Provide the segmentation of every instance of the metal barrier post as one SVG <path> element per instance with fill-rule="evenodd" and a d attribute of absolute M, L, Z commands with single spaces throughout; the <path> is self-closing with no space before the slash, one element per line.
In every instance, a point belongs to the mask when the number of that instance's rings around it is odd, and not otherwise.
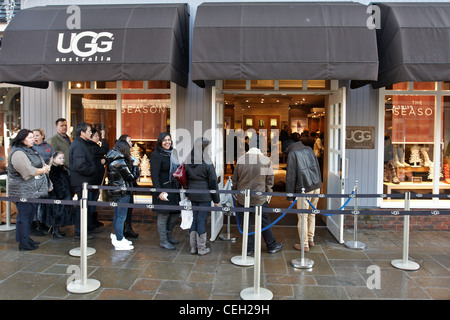
<path fill-rule="evenodd" d="M 304 215 L 302 212 L 301 217 L 301 236 L 300 234 L 301 240 L 300 246 L 301 248 L 301 258 L 299 259 L 295 259 L 291 260 L 291 263 L 294 268 L 308 269 L 313 267 L 314 265 L 314 261 L 310 259 L 305 259 L 304 254 L 304 235 L 305 231 L 304 220 Z M 301 197 L 301 209 L 304 209 L 304 203 L 305 199 Z M 302 193 L 305 193 L 304 188 L 302 188 Z"/>
<path fill-rule="evenodd" d="M 366 245 L 365 243 L 357 240 L 357 236 L 358 218 L 358 212 L 357 199 L 355 196 L 354 200 L 355 200 L 354 211 L 354 236 L 353 241 L 348 241 L 344 243 L 345 246 L 350 249 L 363 249 L 367 246 Z M 355 195 L 358 193 L 358 181 L 355 181 L 355 186 L 354 191 L 355 189 Z"/>
<path fill-rule="evenodd" d="M 0 225 L 0 231 L 11 231 L 16 229 L 15 225 L 11 225 L 11 205 L 10 201 L 7 201 L 6 204 L 6 212 L 5 216 L 6 224 L 4 225 Z M 7 174 L 6 181 L 6 194 L 8 198 L 9 196 L 9 177 Z M 0 213 L 1 211 L 1 202 L 0 204 Z"/>
<path fill-rule="evenodd" d="M 409 270 L 411 271 L 420 269 L 420 265 L 415 262 L 408 260 L 409 250 L 409 229 L 410 215 L 404 215 L 404 219 L 403 250 L 403 259 L 392 260 L 391 265 L 399 269 L 405 270 Z M 410 192 L 405 192 L 405 211 L 410 211 Z"/>
<path fill-rule="evenodd" d="M 230 220 L 231 212 L 230 212 L 226 214 L 227 216 L 227 233 L 225 234 L 221 234 L 219 237 L 219 239 L 226 241 L 236 242 L 236 237 L 231 237 L 230 226 Z"/>
<path fill-rule="evenodd" d="M 72 281 L 67 284 L 67 290 L 72 293 L 88 293 L 97 290 L 100 286 L 100 281 L 93 279 L 87 279 L 87 220 L 88 202 L 87 197 L 88 193 L 87 188 L 88 183 L 83 183 L 83 189 L 81 203 L 80 202 L 81 208 L 80 242 L 81 246 L 80 267 L 80 279 Z"/>
<path fill-rule="evenodd" d="M 243 266 L 253 266 L 254 264 L 254 258 L 252 257 L 247 256 L 248 231 L 249 212 L 245 211 L 247 212 L 244 212 L 243 230 L 242 251 L 242 255 L 240 256 L 236 256 L 231 258 L 231 262 L 236 265 Z M 245 189 L 244 191 L 245 196 L 244 207 L 249 209 L 250 205 L 250 189 Z"/>
<path fill-rule="evenodd" d="M 261 242 L 262 210 L 262 206 L 259 205 L 255 207 L 255 255 L 254 278 L 254 286 L 245 289 L 241 291 L 240 295 L 243 300 L 270 300 L 273 298 L 273 294 L 270 290 L 260 287 L 261 253 Z"/>
<path fill-rule="evenodd" d="M 84 232 L 86 233 L 85 240 L 87 244 L 87 211 L 88 187 L 87 189 L 88 184 L 87 183 L 83 183 L 82 195 L 82 199 L 79 199 L 80 201 L 80 247 L 78 247 L 74 248 L 69 251 L 69 255 L 76 257 L 81 257 L 83 253 L 82 254 L 83 239 L 82 235 Z M 96 249 L 89 247 L 85 246 L 84 250 L 86 251 L 86 256 L 90 256 L 96 253 Z M 86 200 L 86 211 L 85 215 L 86 220 L 83 228 L 83 209 L 82 204 L 83 206 L 83 200 Z"/>

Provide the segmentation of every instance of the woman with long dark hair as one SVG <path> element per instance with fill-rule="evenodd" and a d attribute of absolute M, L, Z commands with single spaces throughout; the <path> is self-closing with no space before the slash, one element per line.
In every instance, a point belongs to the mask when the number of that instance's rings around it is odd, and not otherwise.
<path fill-rule="evenodd" d="M 155 150 L 151 153 L 150 162 L 151 175 L 154 188 L 173 189 L 178 189 L 178 184 L 172 175 L 179 165 L 179 163 L 176 151 L 173 147 L 171 135 L 167 132 L 163 132 L 158 137 Z M 154 209 L 157 214 L 157 225 L 160 238 L 160 247 L 171 250 L 175 249 L 174 245 L 180 242 L 172 237 L 172 232 L 177 222 L 180 215 L 180 211 L 173 211 L 161 209 Z M 180 197 L 178 193 L 174 192 L 153 192 L 153 204 L 158 205 L 179 205 Z"/>
<path fill-rule="evenodd" d="M 205 189 L 205 193 L 190 193 L 188 190 L 186 194 L 191 201 L 193 207 L 205 207 L 205 210 L 197 210 L 193 211 L 193 221 L 190 230 L 190 240 L 191 254 L 205 255 L 210 252 L 210 248 L 206 248 L 206 224 L 209 211 L 208 208 L 213 200 L 215 206 L 219 206 L 220 198 L 218 193 L 210 193 L 209 190 L 218 190 L 217 178 L 214 166 L 206 149 L 210 145 L 210 141 L 199 137 L 194 143 L 194 147 L 191 153 L 191 160 L 190 164 L 186 164 L 186 171 L 188 179 L 188 189 L 201 189 Z"/>
<path fill-rule="evenodd" d="M 51 168 L 45 164 L 44 160 L 32 147 L 34 143 L 33 131 L 26 129 L 21 129 L 11 143 L 12 148 L 9 155 L 8 162 L 9 190 L 9 196 L 19 198 L 47 198 L 50 184 L 47 175 Z M 36 203 L 17 201 L 16 206 L 18 211 L 16 223 L 16 241 L 19 242 L 19 250 L 33 250 L 39 248 L 39 243 L 34 241 L 30 237 L 30 232 L 31 224 L 38 208 L 38 204 Z"/>
<path fill-rule="evenodd" d="M 130 154 L 130 145 L 125 141 L 121 140 L 117 140 L 113 149 L 108 152 L 106 156 L 107 162 L 108 177 L 109 185 L 119 188 L 107 192 L 112 196 L 113 196 L 114 202 L 125 203 L 130 203 L 130 191 L 122 190 L 123 187 L 133 187 L 133 183 L 136 179 L 135 173 L 133 171 L 133 167 Z M 132 250 L 133 248 L 131 241 L 127 240 L 123 235 L 124 227 L 124 223 L 126 219 L 127 212 L 127 208 L 116 206 L 114 209 L 114 216 L 113 225 L 115 234 L 111 234 L 111 240 L 116 250 Z"/>

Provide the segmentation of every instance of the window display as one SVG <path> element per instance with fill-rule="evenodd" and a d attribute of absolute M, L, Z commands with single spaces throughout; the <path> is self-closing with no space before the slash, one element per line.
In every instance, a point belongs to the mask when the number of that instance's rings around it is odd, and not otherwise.
<path fill-rule="evenodd" d="M 133 157 L 141 159 L 141 173 L 144 181 L 150 181 L 149 166 L 148 160 L 156 145 L 156 141 L 159 133 L 170 130 L 171 94 L 171 83 L 167 81 L 128 81 L 108 82 L 93 81 L 84 83 L 78 87 L 69 81 L 70 117 L 70 127 L 74 128 L 78 122 L 84 121 L 89 123 L 99 130 L 105 130 L 107 142 L 112 149 L 116 140 L 120 135 L 125 134 L 131 137 Z"/>
<path fill-rule="evenodd" d="M 450 140 L 450 96 L 445 96 L 438 91 L 438 83 L 400 83 L 386 89 L 389 94 L 384 95 L 385 107 L 384 161 L 383 192 L 388 194 L 409 191 L 415 193 L 434 193 L 438 187 L 440 193 L 450 193 L 450 178 L 446 178 L 450 161 L 450 147 L 446 147 Z M 421 91 L 421 94 L 415 94 L 416 91 Z M 431 91 L 436 90 L 436 95 Z M 436 174 L 435 170 L 440 170 Z"/>

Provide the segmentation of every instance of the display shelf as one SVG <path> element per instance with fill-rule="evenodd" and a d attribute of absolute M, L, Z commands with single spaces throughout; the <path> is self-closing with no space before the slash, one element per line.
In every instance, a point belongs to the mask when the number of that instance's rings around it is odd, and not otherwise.
<path fill-rule="evenodd" d="M 433 183 L 431 182 L 423 182 L 419 183 L 407 182 L 402 182 L 398 184 L 390 183 L 384 183 L 384 186 L 386 186 L 386 192 L 387 194 L 391 194 L 393 189 L 394 190 L 403 190 L 408 191 L 413 190 L 415 191 L 420 190 L 424 190 L 428 193 L 433 190 Z M 445 183 L 440 181 L 439 185 L 439 189 L 446 189 L 446 190 L 450 189 L 450 184 Z"/>

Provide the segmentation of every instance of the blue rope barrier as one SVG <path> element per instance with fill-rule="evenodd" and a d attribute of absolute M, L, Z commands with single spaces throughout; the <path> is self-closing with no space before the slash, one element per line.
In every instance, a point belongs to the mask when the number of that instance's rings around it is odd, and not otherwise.
<path fill-rule="evenodd" d="M 288 212 L 284 212 L 284 213 L 270 224 L 262 229 L 261 232 L 262 232 L 270 228 L 283 218 L 287 213 Z M 238 215 L 236 213 L 236 217 L 238 229 L 241 234 L 243 233 L 240 226 Z M 292 204 L 290 205 L 288 209 L 291 209 L 293 206 L 297 201 L 298 200 L 294 200 Z M 233 206 L 236 207 L 235 200 L 233 196 Z M 252 235 L 256 232 L 251 232 L 247 234 L 250 235 Z"/>
<path fill-rule="evenodd" d="M 353 190 L 351 194 L 350 195 L 350 196 L 342 206 L 338 209 L 339 211 L 344 209 L 347 204 L 348 204 L 352 197 L 352 195 L 356 192 Z M 306 199 L 309 204 L 313 209 L 314 210 L 318 210 L 318 209 L 314 207 L 312 203 L 311 203 L 309 199 Z M 325 216 L 332 216 L 335 214 L 322 214 Z"/>

